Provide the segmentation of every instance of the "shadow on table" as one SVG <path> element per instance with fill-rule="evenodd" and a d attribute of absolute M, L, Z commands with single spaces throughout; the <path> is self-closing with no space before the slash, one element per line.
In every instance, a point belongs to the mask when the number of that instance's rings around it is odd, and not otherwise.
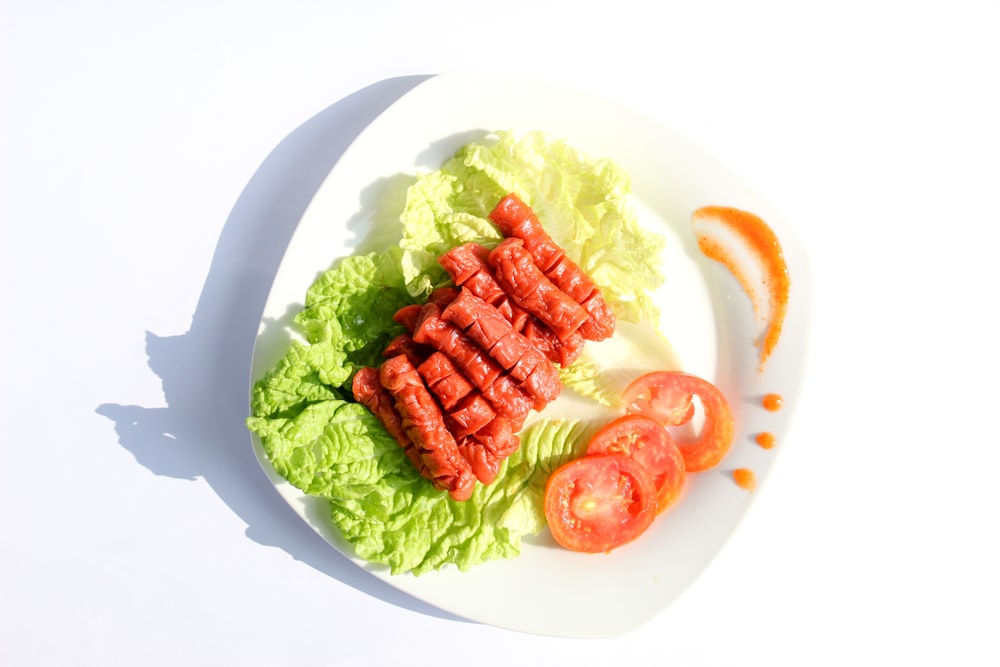
<path fill-rule="evenodd" d="M 248 526 L 246 535 L 260 544 L 279 547 L 300 561 L 367 594 L 405 608 L 441 618 L 461 620 L 396 589 L 354 565 L 306 525 L 278 495 L 257 464 L 244 423 L 248 408 L 249 364 L 260 318 L 274 275 L 301 215 L 327 174 L 358 134 L 394 101 L 428 77 L 412 76 L 385 80 L 353 93 L 305 122 L 282 141 L 265 160 L 243 190 L 224 226 L 188 333 L 165 337 L 146 332 L 146 348 L 150 367 L 161 379 L 167 407 L 103 404 L 95 411 L 113 421 L 121 444 L 154 474 L 185 479 L 203 478 L 219 496 Z"/>

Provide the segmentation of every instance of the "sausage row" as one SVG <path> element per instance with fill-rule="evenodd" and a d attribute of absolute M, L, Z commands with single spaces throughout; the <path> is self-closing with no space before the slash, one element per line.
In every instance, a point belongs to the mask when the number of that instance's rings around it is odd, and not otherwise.
<path fill-rule="evenodd" d="M 562 391 L 556 364 L 566 366 L 579 356 L 585 340 L 601 340 L 613 334 L 616 319 L 597 288 L 545 232 L 531 209 L 513 194 L 505 197 L 489 216 L 506 237 L 493 251 L 474 243 L 456 247 L 438 259 L 455 284 L 435 290 L 425 303 L 402 307 L 394 317 L 406 330 L 386 347 L 380 368 L 360 368 L 353 381 L 353 395 L 380 420 L 421 474 L 458 501 L 469 498 L 477 481 L 489 485 L 495 478 L 503 461 L 520 446 L 518 433 L 531 410 L 541 410 Z"/>

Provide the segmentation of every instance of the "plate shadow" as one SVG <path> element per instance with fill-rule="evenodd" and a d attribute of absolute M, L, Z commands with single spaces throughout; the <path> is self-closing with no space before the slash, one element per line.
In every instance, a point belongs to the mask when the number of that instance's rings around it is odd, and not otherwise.
<path fill-rule="evenodd" d="M 250 361 L 264 305 L 278 266 L 302 214 L 328 173 L 361 131 L 396 100 L 430 76 L 407 76 L 383 80 L 350 94 L 303 123 L 274 148 L 247 183 L 224 224 L 189 330 L 183 335 L 163 336 L 145 332 L 148 367 L 161 378 L 166 408 L 107 403 L 98 406 L 95 412 L 113 421 L 120 445 L 130 451 L 138 462 L 158 476 L 194 480 L 201 477 L 247 525 L 246 536 L 262 545 L 280 548 L 299 561 L 366 594 L 407 609 L 448 620 L 465 621 L 398 590 L 352 563 L 306 525 L 278 494 L 258 465 L 244 421 L 248 414 Z"/>

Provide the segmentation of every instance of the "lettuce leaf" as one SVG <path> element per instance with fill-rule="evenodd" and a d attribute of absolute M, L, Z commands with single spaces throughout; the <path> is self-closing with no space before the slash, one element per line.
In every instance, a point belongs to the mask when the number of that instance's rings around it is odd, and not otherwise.
<path fill-rule="evenodd" d="M 356 365 L 377 365 L 381 360 L 381 352 L 392 338 L 404 330 L 391 318 L 397 310 L 413 301 L 405 288 L 399 263 L 401 251 L 396 247 L 383 252 L 345 257 L 319 276 L 307 292 L 304 309 L 296 315 L 295 321 L 311 344 L 328 344 L 343 354 L 342 362 L 349 371 Z"/>
<path fill-rule="evenodd" d="M 424 482 L 403 457 L 400 469 L 383 477 L 381 483 L 361 498 L 331 498 L 331 518 L 360 557 L 371 562 L 387 565 L 394 574 L 407 571 L 420 574 L 450 563 L 463 570 L 489 560 L 515 557 L 519 552 L 523 535 L 540 533 L 545 526 L 541 498 L 548 475 L 557 465 L 577 455 L 582 447 L 580 423 L 543 420 L 522 433 L 522 446 L 505 463 L 496 480 L 490 485 L 478 485 L 470 499 L 458 502 Z M 363 439 L 352 438 L 354 447 L 367 447 Z"/>
<path fill-rule="evenodd" d="M 407 463 L 401 450 L 367 409 L 357 403 L 333 399 L 305 404 L 296 414 L 269 417 L 250 417 L 248 427 L 258 435 L 269 459 L 277 472 L 305 493 L 330 499 L 335 496 L 362 497 L 384 482 L 390 473 L 405 468 Z M 363 442 L 369 445 L 360 450 L 357 444 Z"/>
<path fill-rule="evenodd" d="M 345 363 L 345 354 L 327 342 L 308 345 L 294 340 L 285 354 L 279 361 L 263 378 L 256 382 L 251 393 L 251 413 L 255 416 L 269 416 L 300 411 L 304 406 L 314 402 L 333 399 L 339 396 L 334 388 L 341 385 L 346 381 L 350 369 Z"/>

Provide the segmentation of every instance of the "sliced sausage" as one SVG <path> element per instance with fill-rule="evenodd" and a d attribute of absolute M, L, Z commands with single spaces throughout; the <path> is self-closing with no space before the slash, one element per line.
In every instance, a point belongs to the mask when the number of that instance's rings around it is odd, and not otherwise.
<path fill-rule="evenodd" d="M 591 319 L 579 327 L 582 335 L 589 340 L 604 340 L 612 335 L 616 324 L 616 317 L 597 287 L 582 269 L 572 261 L 544 229 L 533 210 L 514 193 L 510 193 L 499 202 L 489 215 L 492 220 L 506 237 L 520 238 L 542 272 L 559 288 L 584 307 Z"/>
<path fill-rule="evenodd" d="M 534 404 L 533 399 L 518 387 L 516 383 L 489 354 L 455 325 L 441 317 L 441 307 L 428 302 L 424 307 L 413 335 L 415 340 L 446 354 L 467 379 L 476 387 L 498 412 L 508 417 L 513 424 L 522 424 Z"/>
<path fill-rule="evenodd" d="M 458 369 L 447 355 L 439 351 L 435 351 L 416 367 L 418 371 L 430 390 L 438 399 L 445 411 L 451 410 L 457 403 L 476 389 L 471 383 Z"/>
<path fill-rule="evenodd" d="M 403 354 L 384 361 L 379 370 L 380 384 L 391 393 L 404 431 L 419 454 L 426 470 L 426 474 L 437 487 L 447 490 L 454 500 L 466 500 L 471 496 L 476 479 L 469 464 L 459 451 L 456 440 L 445 424 L 444 415 L 415 368 Z"/>
<path fill-rule="evenodd" d="M 356 400 L 370 410 L 404 451 L 407 457 L 414 465 L 422 476 L 430 478 L 425 465 L 413 443 L 403 428 L 402 418 L 397 411 L 395 405 L 395 399 L 389 391 L 382 386 L 379 377 L 379 370 L 371 367 L 362 367 L 355 375 L 352 382 L 352 392 Z"/>
<path fill-rule="evenodd" d="M 488 263 L 489 249 L 477 243 L 468 243 L 454 248 L 440 257 L 438 261 L 446 270 L 457 286 L 467 288 L 485 301 L 499 310 L 515 329 L 520 330 L 531 316 L 514 302 L 496 280 Z"/>
<path fill-rule="evenodd" d="M 518 238 L 507 238 L 490 252 L 489 261 L 498 282 L 516 303 L 551 328 L 560 340 L 565 341 L 589 319 L 589 315 L 580 304 L 552 283 L 535 264 L 532 256 L 524 246 L 524 242 Z"/>
<path fill-rule="evenodd" d="M 541 351 L 511 325 L 496 308 L 474 294 L 465 287 L 442 313 L 442 317 L 460 328 L 483 349 L 487 350 L 493 359 L 517 381 L 519 385 L 535 399 L 535 408 L 539 409 L 559 396 L 561 388 L 558 372 Z"/>

